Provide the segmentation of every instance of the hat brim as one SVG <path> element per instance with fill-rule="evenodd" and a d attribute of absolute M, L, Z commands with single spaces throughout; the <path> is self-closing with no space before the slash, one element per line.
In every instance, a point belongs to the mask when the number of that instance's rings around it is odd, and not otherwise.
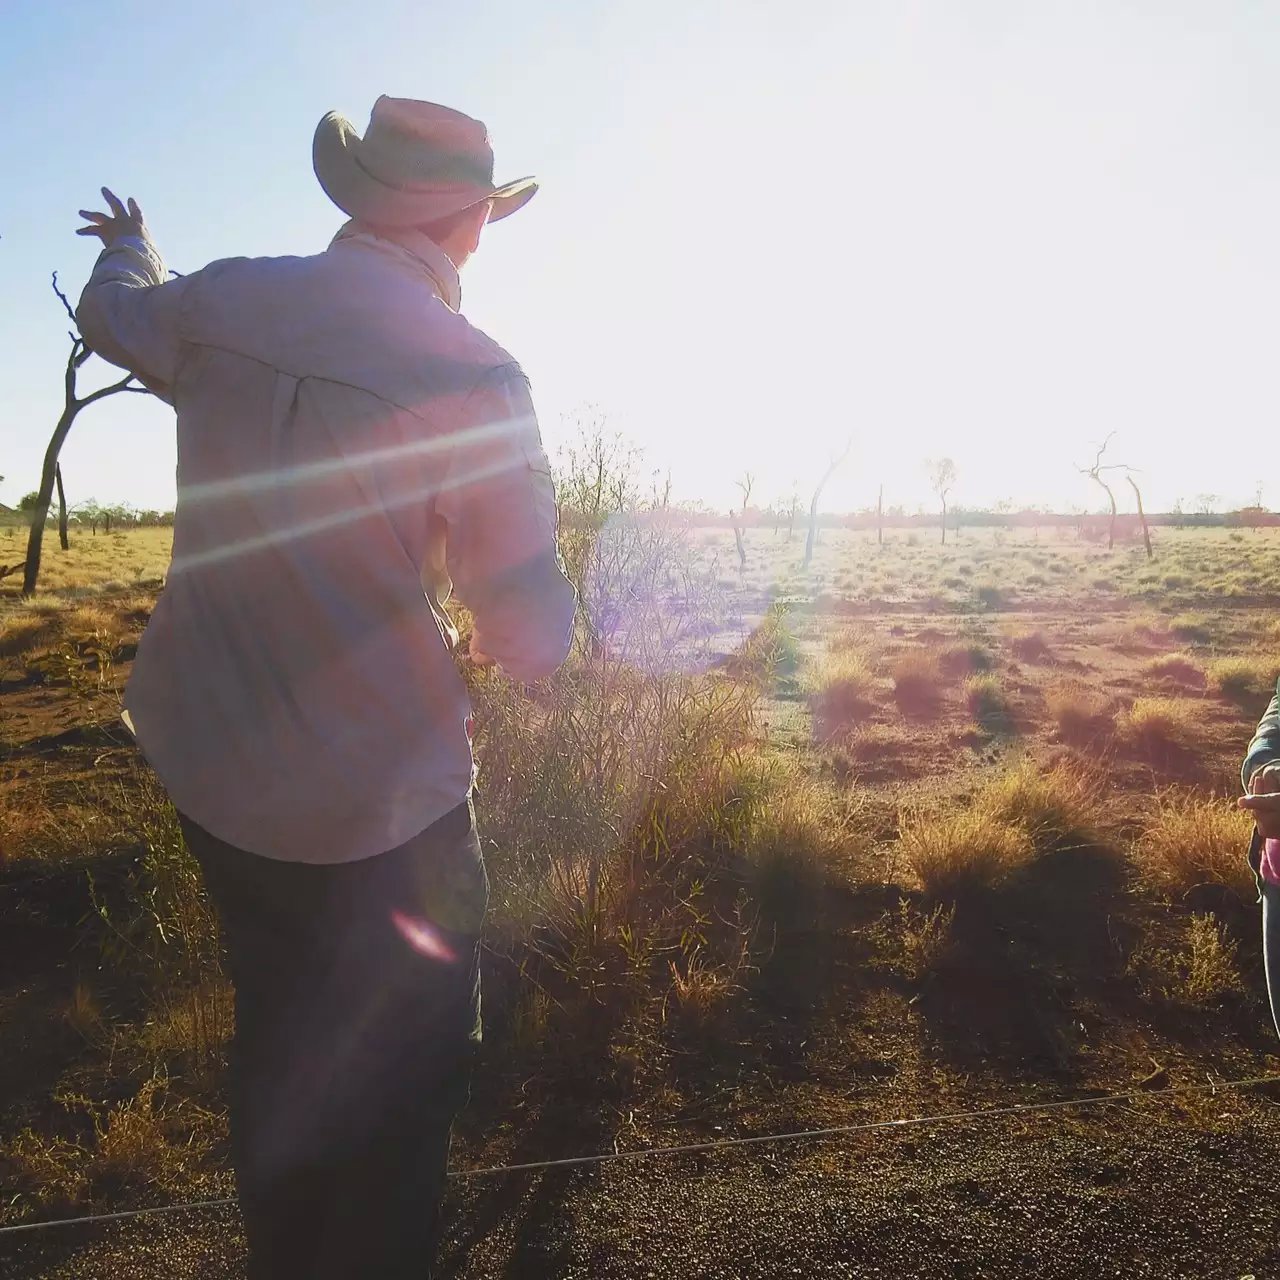
<path fill-rule="evenodd" d="M 333 110 L 320 120 L 313 139 L 313 166 L 318 181 L 328 197 L 348 216 L 388 227 L 423 226 L 488 200 L 491 204 L 488 222 L 496 222 L 511 215 L 528 203 L 539 188 L 535 177 L 525 177 L 496 188 L 470 184 L 443 185 L 412 190 L 387 185 L 368 172 L 358 161 L 362 140 L 351 121 Z"/>

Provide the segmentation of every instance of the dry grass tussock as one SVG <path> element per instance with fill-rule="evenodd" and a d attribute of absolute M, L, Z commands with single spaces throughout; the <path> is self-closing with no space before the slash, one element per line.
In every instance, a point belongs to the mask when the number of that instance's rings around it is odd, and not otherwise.
<path fill-rule="evenodd" d="M 1027 832 L 1038 852 L 1088 847 L 1095 848 L 1110 844 L 1114 836 L 1105 805 L 1106 789 L 1102 778 L 1078 767 L 1063 765 L 1045 771 L 1028 757 L 991 780 L 979 794 L 977 803 L 1002 821 L 1014 824 Z"/>
<path fill-rule="evenodd" d="M 0 621 L 0 660 L 8 659 L 22 668 L 43 671 L 46 678 L 65 683 L 80 684 L 87 671 L 104 672 L 110 667 L 128 641 L 138 638 L 154 604 L 152 597 L 136 593 L 96 598 L 90 604 L 56 597 L 21 602 Z"/>
<path fill-rule="evenodd" d="M 946 645 L 939 651 L 939 663 L 942 670 L 949 675 L 967 675 L 986 672 L 993 666 L 994 658 L 986 644 L 978 640 L 961 640 Z"/>
<path fill-rule="evenodd" d="M 1189 746 L 1196 739 L 1201 716 L 1194 703 L 1188 700 L 1169 697 L 1144 697 L 1135 698 L 1131 705 L 1117 719 L 1116 725 L 1119 735 L 1132 746 L 1149 751 L 1159 751 Z"/>
<path fill-rule="evenodd" d="M 1116 636 L 1115 645 L 1119 650 L 1146 650 L 1167 644 L 1169 640 L 1169 631 L 1154 619 L 1132 621 L 1121 627 Z"/>
<path fill-rule="evenodd" d="M 1062 850 L 1109 846 L 1111 837 L 1101 812 L 1101 782 L 1080 770 L 1064 766 L 1043 772 L 1029 759 L 998 775 L 985 785 L 964 809 L 938 814 L 915 812 L 903 816 L 899 853 L 929 899 L 944 902 L 999 888 L 1041 855 Z"/>
<path fill-rule="evenodd" d="M 57 627 L 50 617 L 24 611 L 8 618 L 0 627 L 0 658 L 20 657 L 51 641 L 57 635 Z"/>
<path fill-rule="evenodd" d="M 957 813 L 928 815 L 920 812 L 904 816 L 898 850 L 928 899 L 937 902 L 951 902 L 1000 887 L 1031 860 L 1035 849 L 1025 829 L 1003 821 L 982 807 L 974 806 Z"/>
<path fill-rule="evenodd" d="M 820 663 L 808 676 L 809 699 L 820 736 L 829 737 L 856 723 L 874 699 L 876 678 L 874 668 L 865 652 L 851 648 L 842 648 L 825 656 Z"/>
<path fill-rule="evenodd" d="M 965 682 L 964 695 L 969 710 L 982 724 L 995 727 L 1006 725 L 1011 711 L 1011 703 L 997 675 L 989 672 L 969 677 Z"/>
<path fill-rule="evenodd" d="M 895 697 L 903 708 L 909 710 L 930 710 L 941 700 L 944 684 L 944 677 L 938 655 L 929 649 L 913 649 L 898 656 L 892 661 L 891 672 Z"/>
<path fill-rule="evenodd" d="M 1043 632 L 1038 630 L 1019 632 L 1010 638 L 1010 649 L 1020 660 L 1028 662 L 1038 662 L 1047 659 L 1051 653 L 1051 648 Z"/>
<path fill-rule="evenodd" d="M 1169 632 L 1178 639 L 1191 644 L 1207 644 L 1212 641 L 1214 634 L 1214 623 L 1210 617 L 1200 614 L 1180 614 L 1169 620 Z"/>
<path fill-rule="evenodd" d="M 1156 657 L 1143 664 L 1142 670 L 1143 674 L 1155 680 L 1194 687 L 1202 686 L 1205 679 L 1204 669 L 1190 655 L 1182 653 L 1173 653 Z"/>
<path fill-rule="evenodd" d="M 1249 815 L 1237 809 L 1230 798 L 1208 798 L 1168 792 L 1159 797 L 1158 809 L 1133 847 L 1134 861 L 1146 880 L 1172 899 L 1179 899 L 1202 885 L 1224 886 L 1246 902 L 1257 896 L 1254 879 L 1245 857 L 1254 826 Z"/>
<path fill-rule="evenodd" d="M 1045 703 L 1047 712 L 1057 727 L 1061 738 L 1066 742 L 1080 744 L 1094 740 L 1113 726 L 1105 696 L 1081 682 L 1064 682 L 1051 687 L 1046 694 Z"/>
<path fill-rule="evenodd" d="M 1215 660 L 1208 668 L 1209 681 L 1217 691 L 1231 698 L 1265 698 L 1275 691 L 1277 676 L 1280 672 L 1280 661 L 1266 655 L 1241 655 Z"/>

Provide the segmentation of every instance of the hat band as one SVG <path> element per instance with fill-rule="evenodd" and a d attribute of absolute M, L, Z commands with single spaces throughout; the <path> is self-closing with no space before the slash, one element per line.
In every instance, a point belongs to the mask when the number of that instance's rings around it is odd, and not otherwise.
<path fill-rule="evenodd" d="M 474 164 L 466 156 L 451 156 L 441 165 L 439 177 L 431 180 L 416 182 L 396 181 L 372 170 L 362 160 L 359 148 L 351 148 L 349 153 L 359 169 L 369 178 L 391 189 L 406 193 L 425 193 L 438 190 L 447 186 L 479 188 L 489 191 L 494 189 L 492 180 L 484 168 Z"/>

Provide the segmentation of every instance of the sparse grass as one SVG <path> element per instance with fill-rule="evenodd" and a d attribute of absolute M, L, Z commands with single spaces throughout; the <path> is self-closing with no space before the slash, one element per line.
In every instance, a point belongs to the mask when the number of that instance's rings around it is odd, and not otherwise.
<path fill-rule="evenodd" d="M 107 1107 L 76 1093 L 58 1094 L 72 1132 L 85 1128 L 73 1122 L 78 1115 L 88 1119 L 89 1133 L 84 1137 L 39 1134 L 27 1127 L 0 1148 L 0 1178 L 10 1197 L 34 1207 L 56 1205 L 70 1206 L 101 1198 L 116 1198 L 125 1190 L 148 1190 L 174 1194 L 189 1187 L 222 1124 L 215 1115 L 167 1097 L 168 1081 L 159 1075 L 146 1081 L 134 1096 Z"/>
<path fill-rule="evenodd" d="M 664 1017 L 676 1017 L 684 1022 L 703 1026 L 722 1010 L 732 995 L 740 991 L 743 971 L 749 967 L 748 952 L 744 942 L 741 966 L 709 963 L 697 951 L 679 961 L 669 961 L 671 984 L 664 1010 Z"/>
<path fill-rule="evenodd" d="M 164 1067 L 179 1062 L 192 1075 L 210 1082 L 220 1068 L 231 1028 L 231 1002 L 221 971 L 221 950 L 214 911 L 197 864 L 185 846 L 175 810 L 150 773 L 141 773 L 133 784 L 120 790 L 121 810 L 117 819 L 132 843 L 142 843 L 142 855 L 124 882 L 100 887 L 91 873 L 90 890 L 98 924 L 97 937 L 103 958 L 120 979 L 126 979 L 148 1004 L 148 1023 L 138 1035 L 138 1044 L 151 1060 Z"/>
<path fill-rule="evenodd" d="M 957 907 L 939 902 L 929 911 L 918 911 L 904 898 L 899 905 L 896 927 L 903 958 L 903 966 L 909 979 L 918 983 L 946 968 L 954 953 L 955 943 L 953 928 Z"/>
<path fill-rule="evenodd" d="M 1138 697 L 1117 719 L 1117 730 L 1121 737 L 1135 747 L 1149 751 L 1162 751 L 1186 747 L 1192 743 L 1197 735 L 1198 715 L 1194 704 L 1187 700 L 1167 697 Z"/>
<path fill-rule="evenodd" d="M 112 583 L 117 589 L 128 582 L 158 583 L 166 574 L 171 554 L 173 529 L 166 527 L 144 527 L 94 536 L 87 530 L 72 530 L 70 550 L 64 552 L 58 547 L 56 537 L 45 539 L 37 598 L 96 594 Z M 5 579 L 4 586 L 16 596 L 21 582 Z M 26 529 L 22 529 L 20 538 L 13 539 L 14 549 L 25 548 Z M 10 558 L 20 560 L 24 557 L 20 552 Z"/>
<path fill-rule="evenodd" d="M 1208 670 L 1209 680 L 1213 687 L 1225 696 L 1235 699 L 1264 698 L 1275 690 L 1277 673 L 1280 669 L 1280 664 L 1274 659 L 1261 655 L 1240 655 L 1217 660 L 1211 663 Z"/>
<path fill-rule="evenodd" d="M 1208 644 L 1213 638 L 1213 621 L 1201 614 L 1178 614 L 1169 621 L 1169 629 L 1171 634 L 1180 640 L 1195 644 Z"/>
<path fill-rule="evenodd" d="M 1134 859 L 1143 876 L 1161 892 L 1176 900 L 1202 885 L 1224 886 L 1247 902 L 1257 896 L 1254 879 L 1245 857 L 1253 828 L 1252 819 L 1226 798 L 1205 798 L 1168 792 L 1160 797 L 1158 809 L 1134 846 Z"/>
<path fill-rule="evenodd" d="M 19 657 L 52 640 L 57 633 L 57 629 L 49 616 L 32 613 L 23 613 L 10 618 L 0 628 L 0 657 Z"/>
<path fill-rule="evenodd" d="M 1031 895 L 1077 869 L 1074 850 L 1113 848 L 1121 815 L 1143 811 L 1145 766 L 1123 757 L 1104 786 L 1087 772 L 1024 762 L 1006 770 L 963 712 L 962 698 L 982 720 L 1016 696 L 1020 727 L 1037 756 L 1083 757 L 1046 743 L 1038 707 L 1046 673 L 1009 664 L 1062 655 L 1054 677 L 1073 668 L 1084 675 L 1048 688 L 1044 706 L 1066 741 L 1100 748 L 1115 690 L 1129 691 L 1134 663 L 1171 644 L 1163 627 L 1142 628 L 1145 653 L 1112 663 L 1095 633 L 1115 634 L 1114 616 L 1089 618 L 1089 574 L 1153 607 L 1165 571 L 1186 581 L 1186 597 L 1158 599 L 1160 609 L 1199 606 L 1219 584 L 1257 591 L 1250 581 L 1228 582 L 1220 539 L 1203 538 L 1204 563 L 1184 563 L 1170 534 L 1157 572 L 1062 538 L 1043 574 L 1024 573 L 1031 552 L 967 539 L 962 554 L 895 533 L 880 554 L 859 535 L 824 529 L 813 570 L 798 572 L 799 541 L 750 529 L 750 578 L 716 572 L 744 617 L 778 593 L 821 599 L 825 608 L 873 591 L 909 606 L 895 617 L 840 622 L 800 605 L 772 610 L 739 652 L 660 671 L 608 644 L 602 657 L 581 644 L 563 675 L 527 690 L 496 673 L 470 671 L 479 723 L 480 811 L 495 892 L 488 941 L 497 958 L 486 1013 L 496 1043 L 556 1068 L 561 1043 L 577 1069 L 595 1049 L 565 1029 L 598 1028 L 607 1061 L 658 1076 L 672 1057 L 664 1037 L 716 1037 L 745 1054 L 784 962 L 804 969 L 804 1000 L 819 1001 L 812 974 L 842 980 L 827 948 L 848 902 L 832 885 L 851 885 L 865 908 L 873 835 L 885 852 L 887 884 L 915 877 L 927 901 L 903 903 L 883 920 L 896 1009 L 903 975 L 915 983 L 970 958 L 971 925 L 985 916 L 956 902 L 1009 889 L 997 905 L 1019 921 Z M 118 886 L 105 874 L 97 894 L 111 912 L 89 944 L 120 927 L 128 944 L 79 949 L 101 972 L 50 1003 L 61 1036 L 78 1035 L 75 1087 L 111 1102 L 14 1112 L 45 1127 L 11 1137 L 0 1152 L 6 1214 L 62 1199 L 87 1203 L 121 1186 L 178 1189 L 216 1129 L 183 1090 L 209 1106 L 230 1016 L 213 927 L 190 864 L 180 859 L 163 799 L 127 781 L 132 800 L 106 795 L 95 750 L 64 754 L 84 775 L 69 783 L 52 756 L 4 783 L 0 849 L 56 863 L 125 848 L 147 843 L 136 878 Z M 4 630 L 62 644 L 132 637 L 150 614 L 151 597 L 133 588 L 104 594 L 104 580 L 131 581 L 130 541 L 108 540 L 103 573 L 21 606 L 6 595 Z M 1227 884 L 1247 901 L 1254 891 L 1243 857 L 1249 819 L 1219 801 L 1220 833 L 1200 816 L 1172 834 L 1167 802 L 1131 854 L 1149 883 L 1174 900 L 1200 884 Z M 1232 940 L 1213 917 L 1192 917 L 1182 939 L 1151 969 L 1178 999 L 1210 1004 L 1239 985 Z M 1006 582 L 1079 611 L 1004 641 L 990 619 L 976 619 L 971 583 Z M 1162 701 L 1179 709 L 1151 740 L 1173 737 L 1210 752 L 1194 728 L 1205 710 L 1226 718 L 1215 701 L 1139 699 L 1123 724 L 1142 741 Z M 835 752 L 806 744 L 793 694 L 802 674 L 815 711 L 854 720 Z M 1227 612 L 1195 633 L 1226 657 L 1245 624 Z M 937 710 L 927 726 L 876 707 L 877 671 L 904 711 Z M 1106 887 L 1079 909 L 1128 917 L 1130 897 Z M 1185 653 L 1147 664 L 1151 679 L 1191 681 Z M 906 809 L 899 840 L 889 840 L 899 805 L 919 787 L 937 796 L 935 810 Z M 858 992 L 879 1034 L 878 991 L 860 974 Z M 842 631 L 810 671 L 801 660 L 837 625 Z M 697 533 L 709 560 L 733 544 L 714 531 Z M 896 622 L 883 670 L 867 651 Z M 1056 958 L 1025 950 L 1038 981 Z M 771 749 L 762 730 L 767 716 L 787 754 Z M 831 773 L 863 778 L 855 789 L 836 787 Z M 929 618 L 930 598 L 940 598 L 945 616 Z M 682 1048 L 680 1070 L 699 1063 Z"/>
<path fill-rule="evenodd" d="M 1117 634 L 1116 644 L 1119 649 L 1146 649 L 1168 643 L 1168 631 L 1151 621 L 1135 621 L 1122 627 Z"/>
<path fill-rule="evenodd" d="M 1212 913 L 1195 913 L 1188 919 L 1183 946 L 1176 950 L 1158 947 L 1139 947 L 1130 958 L 1128 968 L 1150 991 L 1193 1006 L 1208 1007 L 1220 1004 L 1224 999 L 1240 994 L 1244 988 L 1238 964 L 1238 947 L 1224 924 Z"/>

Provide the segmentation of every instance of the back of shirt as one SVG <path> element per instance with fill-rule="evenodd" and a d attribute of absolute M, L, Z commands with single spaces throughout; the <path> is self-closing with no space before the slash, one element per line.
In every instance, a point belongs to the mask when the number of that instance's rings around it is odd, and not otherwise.
<path fill-rule="evenodd" d="M 178 503 L 170 578 L 140 648 L 126 702 L 141 744 L 179 809 L 217 837 L 254 853 L 298 861 L 336 862 L 369 856 L 403 843 L 467 797 L 471 779 L 467 696 L 452 657 L 449 625 L 439 606 L 452 580 L 477 617 L 478 644 L 524 679 L 544 674 L 564 660 L 574 596 L 555 562 L 554 500 L 524 377 L 512 360 L 446 304 L 428 252 L 357 235 L 314 257 L 228 261 L 161 287 L 108 277 L 87 288 L 79 317 L 95 347 L 168 391 L 178 411 Z"/>

